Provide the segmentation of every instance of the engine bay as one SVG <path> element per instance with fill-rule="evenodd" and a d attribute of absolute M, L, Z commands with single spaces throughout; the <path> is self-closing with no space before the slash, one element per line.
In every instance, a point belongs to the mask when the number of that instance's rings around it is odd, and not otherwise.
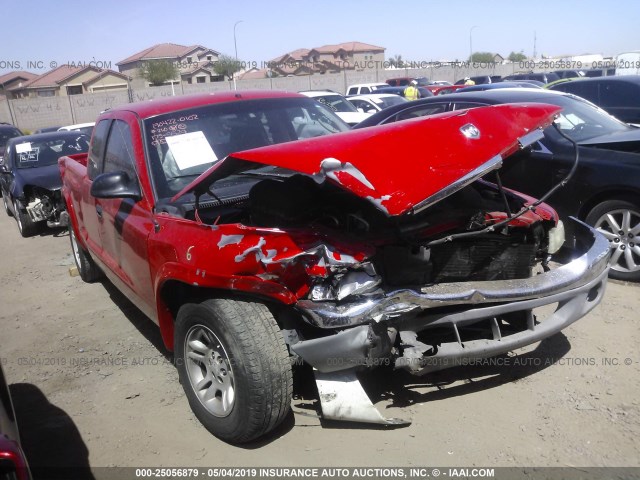
<path fill-rule="evenodd" d="M 513 193 L 499 189 L 495 184 L 482 180 L 473 183 L 419 213 L 399 216 L 388 216 L 373 204 L 346 191 L 327 181 L 318 183 L 308 175 L 295 174 L 285 177 L 271 177 L 237 183 L 232 190 L 220 188 L 195 202 L 181 205 L 179 214 L 186 218 L 208 224 L 240 223 L 247 226 L 266 228 L 305 229 L 312 231 L 321 238 L 337 238 L 345 242 L 363 242 L 376 248 L 373 264 L 387 286 L 421 285 L 445 282 L 528 278 L 536 262 L 545 262 L 548 256 L 548 231 L 556 225 L 532 211 L 490 232 L 482 232 L 487 228 L 510 217 L 525 207 L 525 200 Z M 452 235 L 472 233 L 478 234 L 445 242 Z"/>

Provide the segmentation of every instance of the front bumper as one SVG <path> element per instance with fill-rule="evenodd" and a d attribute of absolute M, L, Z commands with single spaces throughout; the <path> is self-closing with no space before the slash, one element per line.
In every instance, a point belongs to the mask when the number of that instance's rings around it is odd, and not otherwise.
<path fill-rule="evenodd" d="M 340 304 L 329 302 L 300 301 L 297 305 L 307 320 L 317 327 L 342 330 L 337 334 L 299 342 L 291 346 L 291 350 L 321 372 L 333 372 L 381 361 L 379 354 L 381 344 L 390 344 L 385 332 L 390 331 L 390 336 L 400 333 L 403 355 L 395 359 L 395 367 L 405 369 L 418 375 L 459 365 L 469 360 L 490 357 L 537 342 L 556 333 L 585 315 L 599 303 L 604 293 L 608 271 L 609 244 L 606 238 L 587 225 L 575 219 L 571 219 L 576 237 L 575 259 L 559 267 L 526 279 L 438 284 L 417 290 L 406 289 L 388 292 L 379 297 Z M 456 341 L 439 344 L 436 349 L 417 340 L 418 333 L 441 328 L 451 328 Z M 505 336 L 497 317 L 523 311 L 528 316 L 525 329 Z M 458 330 L 481 321 L 489 322 L 493 338 L 464 341 Z M 558 303 L 556 310 L 546 318 L 535 322 L 530 309 Z"/>

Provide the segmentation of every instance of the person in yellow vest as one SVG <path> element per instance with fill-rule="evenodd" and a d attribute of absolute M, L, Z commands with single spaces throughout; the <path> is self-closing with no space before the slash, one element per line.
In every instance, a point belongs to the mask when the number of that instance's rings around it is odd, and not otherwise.
<path fill-rule="evenodd" d="M 420 94 L 418 89 L 417 86 L 417 82 L 416 80 L 412 80 L 408 86 L 405 89 L 403 93 L 405 98 L 410 101 L 420 98 Z"/>
<path fill-rule="evenodd" d="M 465 77 L 464 81 L 464 85 L 468 85 L 470 86 L 475 85 L 475 81 L 473 80 L 469 77 Z"/>

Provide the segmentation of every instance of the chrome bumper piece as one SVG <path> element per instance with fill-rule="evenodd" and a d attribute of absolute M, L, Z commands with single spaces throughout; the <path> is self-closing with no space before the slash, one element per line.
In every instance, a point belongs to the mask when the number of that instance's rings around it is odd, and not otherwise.
<path fill-rule="evenodd" d="M 604 293 L 608 271 L 609 243 L 603 236 L 582 222 L 572 218 L 577 240 L 575 259 L 557 268 L 526 279 L 439 284 L 423 288 L 419 291 L 406 289 L 390 292 L 380 297 L 340 304 L 329 302 L 300 301 L 297 305 L 307 320 L 317 327 L 342 330 L 337 334 L 299 342 L 291 346 L 292 350 L 320 372 L 334 372 L 364 365 L 371 366 L 372 359 L 371 350 L 382 341 L 387 341 L 379 334 L 383 325 L 400 332 L 405 354 L 395 360 L 395 367 L 405 369 L 417 375 L 459 365 L 462 359 L 478 359 L 496 355 L 537 342 L 556 333 L 585 315 L 599 303 Z M 495 317 L 512 312 L 529 311 L 534 308 L 555 303 L 559 306 L 550 316 L 534 324 L 532 315 L 526 330 L 503 336 Z M 435 354 L 424 355 L 430 348 L 416 340 L 417 332 L 444 326 L 453 328 L 458 342 L 440 344 Z M 486 319 L 492 320 L 493 339 L 462 342 L 456 329 Z M 436 307 L 460 306 L 459 310 L 449 308 L 444 312 Z"/>

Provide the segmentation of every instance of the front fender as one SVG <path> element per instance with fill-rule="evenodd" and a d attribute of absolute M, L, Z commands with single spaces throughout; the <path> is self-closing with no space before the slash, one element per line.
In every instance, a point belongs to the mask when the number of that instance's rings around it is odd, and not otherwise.
<path fill-rule="evenodd" d="M 231 295 L 243 294 L 263 299 L 268 298 L 280 303 L 290 305 L 297 301 L 295 295 L 281 284 L 264 280 L 258 277 L 233 275 L 226 276 L 207 271 L 190 265 L 186 265 L 174 262 L 170 262 L 163 265 L 157 274 L 154 288 L 155 292 L 158 323 L 160 328 L 163 341 L 167 349 L 173 351 L 174 324 L 175 320 L 173 312 L 166 298 L 164 288 L 169 282 L 177 282 L 189 287 L 191 291 L 200 290 L 204 292 L 214 290 L 221 292 L 227 292 Z M 184 298 L 184 304 L 189 300 Z"/>

